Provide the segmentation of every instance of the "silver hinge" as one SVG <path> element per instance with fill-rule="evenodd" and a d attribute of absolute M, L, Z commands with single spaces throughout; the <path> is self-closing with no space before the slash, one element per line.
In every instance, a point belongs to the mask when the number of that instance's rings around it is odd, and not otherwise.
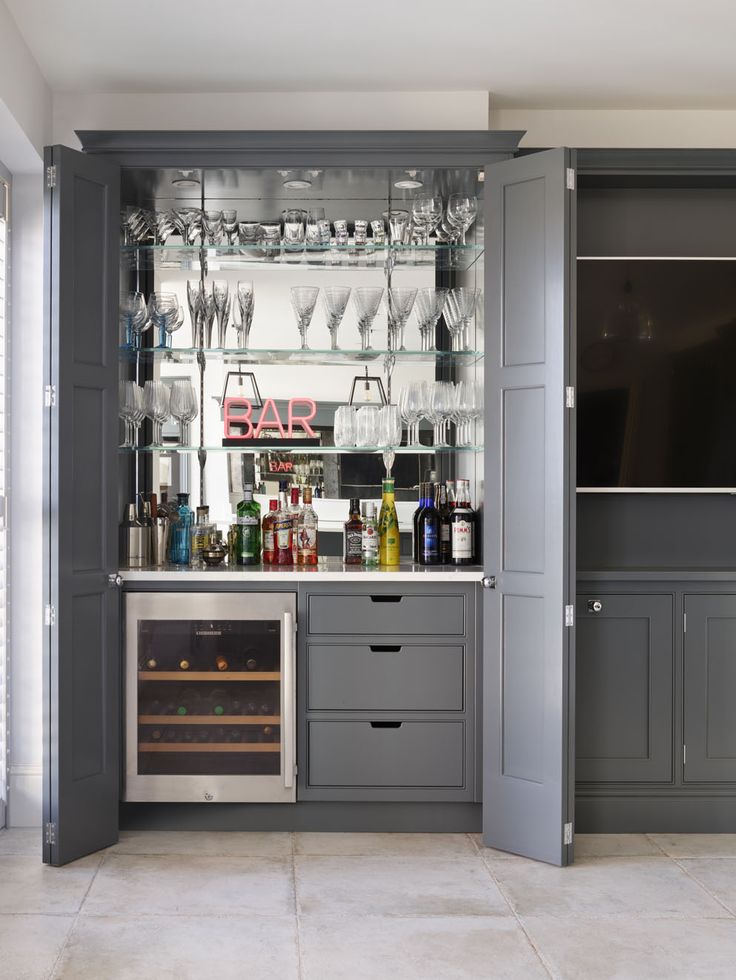
<path fill-rule="evenodd" d="M 46 185 L 48 189 L 56 188 L 57 178 L 57 169 L 55 165 L 51 165 L 46 168 Z"/>
<path fill-rule="evenodd" d="M 686 765 L 686 746 L 684 743 L 683 748 L 683 765 Z"/>
<path fill-rule="evenodd" d="M 572 168 L 566 168 L 566 189 L 571 190 L 575 190 L 575 170 Z"/>
<path fill-rule="evenodd" d="M 570 822 L 564 824 L 563 829 L 563 845 L 571 845 L 573 842 L 573 824 Z"/>
<path fill-rule="evenodd" d="M 44 407 L 48 408 L 57 406 L 57 395 L 56 386 L 52 384 L 44 386 Z"/>
<path fill-rule="evenodd" d="M 56 844 L 56 824 L 52 822 L 46 822 L 44 829 L 44 838 L 45 844 L 50 845 Z"/>
<path fill-rule="evenodd" d="M 687 614 L 683 612 L 683 631 L 685 634 L 687 627 Z"/>
<path fill-rule="evenodd" d="M 566 605 L 565 608 L 564 619 L 564 623 L 565 627 L 572 627 L 574 624 L 574 609 L 573 605 Z"/>
<path fill-rule="evenodd" d="M 55 607 L 50 604 L 46 604 L 44 610 L 44 626 L 54 626 L 56 623 L 56 614 Z"/>
<path fill-rule="evenodd" d="M 567 408 L 575 408 L 575 390 L 574 386 L 566 386 L 565 393 L 565 404 Z"/>

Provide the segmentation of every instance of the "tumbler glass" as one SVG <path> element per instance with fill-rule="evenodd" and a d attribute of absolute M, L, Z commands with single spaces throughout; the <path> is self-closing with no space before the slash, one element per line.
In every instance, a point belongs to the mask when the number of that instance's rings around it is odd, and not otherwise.
<path fill-rule="evenodd" d="M 380 407 L 376 405 L 364 405 L 359 408 L 357 412 L 357 445 L 363 447 L 373 447 L 378 445 L 379 435 L 379 421 Z"/>
<path fill-rule="evenodd" d="M 335 446 L 353 447 L 356 445 L 356 410 L 354 406 L 349 405 L 345 406 L 340 406 L 336 409 L 334 417 L 334 442 Z"/>

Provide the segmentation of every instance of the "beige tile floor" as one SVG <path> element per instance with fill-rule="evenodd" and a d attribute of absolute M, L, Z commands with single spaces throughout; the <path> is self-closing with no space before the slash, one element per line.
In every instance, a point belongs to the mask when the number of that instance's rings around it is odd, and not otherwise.
<path fill-rule="evenodd" d="M 576 865 L 562 870 L 483 848 L 477 835 L 192 833 L 123 833 L 119 845 L 58 870 L 40 864 L 38 831 L 0 831 L 0 979 L 67 978 L 74 980 L 228 978 L 251 980 L 424 980 L 569 978 L 578 980 L 665 980 L 736 977 L 736 835 L 578 835 Z"/>

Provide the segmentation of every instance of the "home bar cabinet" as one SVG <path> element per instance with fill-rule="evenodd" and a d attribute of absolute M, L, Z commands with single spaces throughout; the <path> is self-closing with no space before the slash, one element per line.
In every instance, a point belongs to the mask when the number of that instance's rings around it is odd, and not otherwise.
<path fill-rule="evenodd" d="M 520 132 L 166 133 L 79 133 L 84 153 L 57 146 L 47 149 L 48 319 L 46 412 L 48 571 L 45 861 L 58 865 L 116 840 L 120 820 L 132 825 L 255 829 L 483 831 L 486 844 L 563 865 L 572 859 L 572 617 L 574 573 L 573 364 L 575 156 L 563 149 L 516 156 Z M 282 479 L 314 488 L 320 527 L 320 562 L 309 567 L 125 565 L 118 545 L 125 507 L 143 496 L 188 493 L 191 507 L 208 505 L 210 522 L 225 530 L 247 483 L 262 491 L 262 510 Z M 439 439 L 423 424 L 418 437 L 339 444 L 333 425 L 335 408 L 372 398 L 392 404 L 412 381 L 474 381 L 484 392 L 482 412 L 467 414 L 464 439 Z M 467 480 L 477 517 L 474 565 L 416 565 L 411 559 L 411 518 L 420 481 Z M 368 569 L 342 564 L 340 533 L 350 498 L 377 499 L 386 470 L 394 476 L 402 555 L 400 564 Z M 124 436 L 118 415 L 120 382 L 184 384 L 196 393 L 195 415 L 133 425 Z M 475 311 L 450 330 L 449 313 L 420 332 L 416 318 L 402 319 L 401 291 L 426 288 L 478 290 Z M 459 238 L 441 227 L 427 236 L 404 228 L 419 189 L 444 201 L 458 193 L 477 200 L 477 214 Z M 308 329 L 288 303 L 293 290 L 349 286 L 353 295 L 335 337 L 319 305 Z M 174 295 L 182 315 L 134 337 L 120 305 L 129 293 Z M 210 294 L 213 282 L 225 283 L 233 306 L 199 328 L 188 300 L 199 284 Z M 137 229 L 146 214 L 184 211 L 205 215 L 198 237 L 187 226 Z M 372 286 L 387 298 L 368 331 L 356 295 Z M 250 333 L 237 323 L 238 282 L 256 298 Z M 229 398 L 246 392 L 256 438 L 243 440 L 250 418 L 231 413 Z M 211 231 L 206 213 L 231 211 L 243 227 Z M 304 241 L 289 223 L 293 211 L 317 216 Z"/>

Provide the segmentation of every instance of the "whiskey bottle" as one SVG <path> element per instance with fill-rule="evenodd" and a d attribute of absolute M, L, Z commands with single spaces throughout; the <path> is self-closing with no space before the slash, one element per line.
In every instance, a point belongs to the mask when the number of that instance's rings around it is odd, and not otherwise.
<path fill-rule="evenodd" d="M 254 565 L 260 563 L 261 552 L 260 531 L 260 506 L 253 498 L 253 488 L 252 484 L 245 484 L 244 489 L 244 498 L 237 506 L 237 533 L 235 553 L 236 564 L 243 566 Z"/>
<path fill-rule="evenodd" d="M 350 503 L 349 519 L 344 523 L 343 546 L 343 560 L 345 564 L 360 564 L 362 560 L 362 534 L 363 524 L 360 513 L 360 502 L 358 498 L 351 498 Z"/>
<path fill-rule="evenodd" d="M 382 503 L 379 518 L 379 564 L 385 566 L 400 565 L 400 541 L 398 520 L 394 498 L 394 478 L 385 478 L 382 482 Z"/>
<path fill-rule="evenodd" d="M 278 501 L 272 498 L 269 502 L 269 511 L 264 515 L 262 525 L 262 560 L 264 564 L 274 564 L 276 555 L 274 527 L 275 514 L 278 507 Z"/>
<path fill-rule="evenodd" d="M 318 565 L 318 517 L 312 506 L 312 489 L 308 485 L 304 489 L 303 500 L 303 507 L 299 515 L 298 524 L 298 565 Z"/>
<path fill-rule="evenodd" d="M 474 559 L 474 546 L 476 516 L 470 505 L 469 480 L 456 480 L 456 504 L 450 515 L 451 541 L 451 560 L 453 565 L 463 565 L 472 564 Z"/>

